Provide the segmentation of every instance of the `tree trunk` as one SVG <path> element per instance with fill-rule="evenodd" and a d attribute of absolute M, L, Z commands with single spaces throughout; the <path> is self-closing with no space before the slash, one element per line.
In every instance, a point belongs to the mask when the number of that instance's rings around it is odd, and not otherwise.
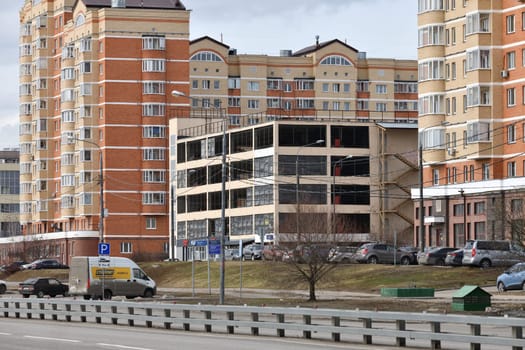
<path fill-rule="evenodd" d="M 315 288 L 316 290 L 316 283 L 314 279 L 312 277 L 309 281 L 309 297 L 308 301 L 314 301 L 318 300 L 316 298 Z"/>

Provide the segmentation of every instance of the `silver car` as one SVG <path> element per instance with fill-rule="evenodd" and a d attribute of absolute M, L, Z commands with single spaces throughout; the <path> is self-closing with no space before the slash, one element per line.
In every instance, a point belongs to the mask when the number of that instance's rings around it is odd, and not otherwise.
<path fill-rule="evenodd" d="M 478 266 L 485 268 L 488 268 L 492 266 L 510 266 L 522 261 L 525 261 L 525 252 L 522 247 L 517 245 L 513 242 L 506 240 L 474 240 L 470 246 L 470 244 L 463 249 L 464 253 L 462 263 L 463 265 Z"/>
<path fill-rule="evenodd" d="M 249 259 L 252 260 L 258 260 L 262 258 L 262 254 L 263 246 L 259 243 L 255 243 L 247 245 L 243 249 L 243 257 L 242 255 L 243 260 Z"/>

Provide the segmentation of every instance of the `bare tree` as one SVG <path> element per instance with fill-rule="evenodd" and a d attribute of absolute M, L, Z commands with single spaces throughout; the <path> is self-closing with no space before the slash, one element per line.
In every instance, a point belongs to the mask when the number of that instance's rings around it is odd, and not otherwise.
<path fill-rule="evenodd" d="M 348 235 L 342 234 L 342 232 L 352 232 L 353 223 L 347 220 L 342 216 L 332 216 L 332 213 L 320 212 L 316 212 L 306 206 L 299 206 L 299 218 L 296 218 L 295 213 L 288 214 L 283 216 L 284 222 L 280 223 L 281 232 L 295 232 L 286 234 L 281 233 L 281 249 L 287 247 L 289 258 L 285 260 L 291 267 L 291 271 L 295 271 L 295 277 L 303 281 L 308 285 L 309 291 L 309 297 L 308 301 L 317 301 L 316 290 L 318 282 L 322 280 L 331 271 L 337 267 L 337 263 L 330 260 L 336 246 L 342 242 L 349 242 Z"/>

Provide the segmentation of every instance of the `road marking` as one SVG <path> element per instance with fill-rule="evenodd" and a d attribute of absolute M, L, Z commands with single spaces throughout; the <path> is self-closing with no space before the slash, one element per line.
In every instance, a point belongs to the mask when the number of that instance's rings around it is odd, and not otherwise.
<path fill-rule="evenodd" d="M 56 341 L 74 343 L 79 343 L 82 341 L 69 339 L 57 338 L 46 337 L 32 336 L 26 335 L 25 338 L 36 339 L 43 340 Z"/>
<path fill-rule="evenodd" d="M 4 333 L 0 332 L 0 335 L 9 336 L 13 335 L 10 333 Z"/>
<path fill-rule="evenodd" d="M 115 344 L 97 343 L 96 345 L 100 346 L 111 347 L 122 349 L 139 350 L 151 350 L 153 349 L 138 347 L 134 347 L 121 345 Z"/>

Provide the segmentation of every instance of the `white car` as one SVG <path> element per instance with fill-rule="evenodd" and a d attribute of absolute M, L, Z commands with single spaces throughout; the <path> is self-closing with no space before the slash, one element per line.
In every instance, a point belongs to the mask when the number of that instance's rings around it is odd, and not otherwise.
<path fill-rule="evenodd" d="M 7 289 L 7 285 L 5 281 L 1 280 L 0 281 L 0 294 L 5 294 Z"/>

